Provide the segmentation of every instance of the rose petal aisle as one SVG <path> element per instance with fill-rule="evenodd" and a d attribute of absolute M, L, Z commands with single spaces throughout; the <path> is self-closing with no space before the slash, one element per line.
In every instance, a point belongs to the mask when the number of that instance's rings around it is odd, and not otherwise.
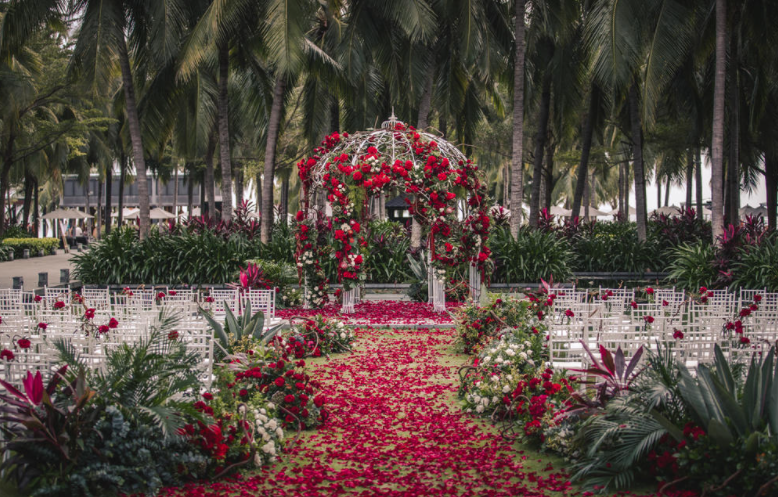
<path fill-rule="evenodd" d="M 378 301 L 363 301 L 355 306 L 355 314 L 340 314 L 341 305 L 328 305 L 320 309 L 302 309 L 298 308 L 280 309 L 276 310 L 276 316 L 283 319 L 296 316 L 307 317 L 322 315 L 329 317 L 336 317 L 351 325 L 437 325 L 450 324 L 454 321 L 448 313 L 435 313 L 431 304 L 416 302 L 380 300 Z M 446 302 L 447 310 L 452 310 L 463 305 L 459 303 Z"/>
<path fill-rule="evenodd" d="M 182 488 L 165 490 L 162 495 L 224 496 L 229 495 L 316 496 L 354 495 L 358 496 L 387 495 L 429 496 L 433 495 L 516 496 L 575 495 L 565 474 L 542 462 L 529 459 L 489 429 L 457 408 L 454 399 L 457 365 L 443 363 L 444 354 L 454 339 L 454 330 L 381 330 L 368 328 L 357 331 L 359 350 L 353 354 L 341 354 L 316 366 L 315 376 L 321 378 L 330 416 L 325 425 L 292 448 L 281 461 L 260 473 L 205 485 L 191 484 Z"/>

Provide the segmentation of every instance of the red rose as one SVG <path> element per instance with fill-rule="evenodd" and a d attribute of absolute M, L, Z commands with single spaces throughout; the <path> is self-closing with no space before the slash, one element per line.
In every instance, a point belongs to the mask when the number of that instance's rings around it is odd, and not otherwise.
<path fill-rule="evenodd" d="M 740 311 L 740 317 L 746 317 L 750 315 L 751 311 L 751 309 L 749 308 L 745 308 Z"/>
<path fill-rule="evenodd" d="M 109 321 L 108 326 L 109 328 L 113 329 L 117 328 L 119 323 L 118 322 L 115 318 L 112 317 Z"/>
<path fill-rule="evenodd" d="M 211 400 L 213 399 L 213 395 L 211 393 L 207 392 L 203 394 L 203 398 L 207 400 Z"/>
<path fill-rule="evenodd" d="M 295 217 L 296 221 L 300 222 L 304 219 L 304 215 L 303 211 L 298 211 Z"/>
<path fill-rule="evenodd" d="M 635 301 L 631 301 L 633 302 L 630 302 L 630 306 L 634 309 L 637 309 L 638 305 Z"/>
<path fill-rule="evenodd" d="M 3 349 L 0 353 L 0 360 L 13 361 L 15 356 L 14 356 L 13 352 L 7 349 Z"/>
<path fill-rule="evenodd" d="M 646 315 L 648 316 L 644 316 L 643 318 L 646 323 L 651 324 L 654 322 L 654 317 L 650 316 Z"/>
<path fill-rule="evenodd" d="M 47 323 L 41 322 L 39 323 L 38 323 L 37 327 L 42 330 L 46 330 L 47 328 Z"/>
<path fill-rule="evenodd" d="M 447 175 L 444 173 L 439 173 L 437 176 L 438 180 L 442 181 L 446 181 L 447 179 Z"/>
<path fill-rule="evenodd" d="M 65 302 L 61 301 L 58 301 L 54 303 L 54 308 L 57 309 L 61 309 L 65 307 Z"/>
<path fill-rule="evenodd" d="M 361 172 L 359 171 L 355 171 L 353 174 L 353 178 L 355 181 L 359 181 L 362 180 L 363 176 Z"/>
<path fill-rule="evenodd" d="M 284 401 L 289 404 L 294 403 L 295 399 L 295 398 L 293 395 L 289 394 L 285 396 Z"/>
<path fill-rule="evenodd" d="M 279 377 L 277 378 L 276 378 L 275 382 L 274 382 L 277 387 L 283 387 L 285 383 L 285 381 L 283 377 Z"/>
<path fill-rule="evenodd" d="M 179 332 L 175 330 L 168 333 L 168 339 L 171 340 L 177 340 L 179 336 Z"/>
<path fill-rule="evenodd" d="M 674 329 L 673 338 L 677 340 L 679 339 L 683 339 L 684 337 L 684 333 L 681 331 L 677 329 Z"/>
<path fill-rule="evenodd" d="M 314 398 L 314 405 L 317 407 L 321 407 L 324 405 L 325 401 L 325 400 L 324 396 L 320 395 Z"/>
<path fill-rule="evenodd" d="M 156 299 L 159 300 L 163 299 L 165 297 L 165 293 L 164 292 L 160 292 L 156 295 Z"/>
<path fill-rule="evenodd" d="M 23 338 L 17 341 L 18 346 L 22 349 L 29 349 L 31 345 L 31 343 L 29 339 Z"/>
<path fill-rule="evenodd" d="M 740 339 L 740 343 L 743 344 L 748 344 L 750 343 L 750 339 L 749 338 L 745 336 L 741 336 Z"/>
<path fill-rule="evenodd" d="M 650 287 L 646 288 L 646 293 L 650 295 L 652 295 L 654 293 L 654 289 Z"/>
<path fill-rule="evenodd" d="M 248 395 L 248 391 L 245 389 L 241 389 L 239 392 L 239 396 L 242 397 L 244 397 Z"/>
<path fill-rule="evenodd" d="M 361 229 L 361 227 L 360 223 L 356 222 L 352 222 L 351 226 L 354 233 L 359 233 Z"/>
<path fill-rule="evenodd" d="M 101 325 L 100 327 L 99 325 L 98 332 L 101 334 L 107 333 L 109 330 L 110 329 L 109 326 L 105 325 Z"/>
<path fill-rule="evenodd" d="M 565 315 L 568 317 L 573 317 L 575 316 L 574 312 L 570 309 L 568 309 L 565 311 Z"/>
<path fill-rule="evenodd" d="M 758 303 L 759 302 L 762 300 L 762 296 L 760 295 L 756 295 L 753 297 L 753 301 Z"/>
<path fill-rule="evenodd" d="M 95 310 L 94 308 L 90 308 L 85 311 L 84 316 L 87 319 L 93 319 L 95 315 Z"/>
<path fill-rule="evenodd" d="M 169 295 L 173 296 L 177 295 L 177 292 L 174 290 L 170 290 L 169 293 Z"/>
<path fill-rule="evenodd" d="M 701 288 L 700 286 L 699 293 L 702 294 L 706 294 L 708 290 L 706 287 L 702 286 Z"/>
<path fill-rule="evenodd" d="M 37 294 L 34 298 L 35 303 L 36 302 L 40 302 L 42 299 L 42 297 L 38 295 Z"/>
<path fill-rule="evenodd" d="M 205 300 L 206 303 L 212 303 L 214 302 L 214 298 L 210 296 L 208 297 L 206 297 Z"/>

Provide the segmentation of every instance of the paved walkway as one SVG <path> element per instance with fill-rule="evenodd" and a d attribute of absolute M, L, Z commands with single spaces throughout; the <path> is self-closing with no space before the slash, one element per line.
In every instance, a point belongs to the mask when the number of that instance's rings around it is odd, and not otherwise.
<path fill-rule="evenodd" d="M 22 276 L 24 280 L 24 290 L 33 290 L 38 288 L 38 273 L 43 272 L 48 272 L 49 286 L 54 286 L 59 284 L 60 280 L 60 269 L 69 268 L 72 274 L 74 267 L 70 262 L 70 258 L 79 252 L 72 251 L 70 254 L 54 255 L 17 260 L 5 262 L 0 262 L 0 288 L 12 288 L 12 278 L 16 276 Z"/>

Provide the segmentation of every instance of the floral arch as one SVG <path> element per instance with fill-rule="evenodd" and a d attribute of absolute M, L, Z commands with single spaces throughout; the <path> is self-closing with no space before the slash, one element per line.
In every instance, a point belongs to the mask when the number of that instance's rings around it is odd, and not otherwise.
<path fill-rule="evenodd" d="M 399 121 L 392 115 L 379 129 L 351 134 L 332 133 L 314 151 L 314 155 L 297 163 L 303 190 L 302 210 L 296 216 L 297 264 L 305 291 L 305 303 L 309 308 L 323 305 L 327 282 L 319 263 L 323 244 L 330 244 L 337 260 L 337 276 L 344 288 L 342 313 L 350 313 L 358 299 L 358 285 L 365 269 L 369 265 L 368 236 L 365 223 L 370 199 L 393 187 L 410 195 L 409 210 L 428 235 L 428 279 L 429 299 L 437 311 L 445 311 L 445 280 L 448 273 L 464 265 L 469 265 L 469 284 L 471 298 L 478 298 L 482 279 L 489 262 L 490 250 L 486 245 L 490 224 L 486 199 L 486 190 L 477 166 L 452 144 L 433 134 L 419 130 Z M 312 199 L 318 191 L 324 192 L 332 214 L 328 220 L 320 210 L 311 206 Z"/>

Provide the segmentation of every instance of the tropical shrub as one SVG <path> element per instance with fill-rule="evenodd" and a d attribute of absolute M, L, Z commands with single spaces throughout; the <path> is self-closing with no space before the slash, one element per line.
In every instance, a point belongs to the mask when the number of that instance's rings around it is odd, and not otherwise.
<path fill-rule="evenodd" d="M 11 248 L 14 252 L 14 256 L 18 259 L 23 257 L 23 252 L 25 249 L 29 249 L 31 257 L 37 257 L 40 250 L 43 250 L 46 255 L 53 254 L 59 245 L 60 240 L 56 238 L 6 238 L 2 241 L 2 245 Z"/>
<path fill-rule="evenodd" d="M 265 317 L 261 310 L 253 314 L 250 302 L 246 302 L 246 307 L 241 315 L 236 318 L 229 308 L 225 306 L 226 313 L 223 325 L 216 321 L 209 312 L 203 311 L 203 315 L 213 331 L 216 346 L 215 355 L 218 358 L 233 354 L 237 351 L 246 349 L 247 344 L 256 343 L 263 345 L 269 343 L 280 329 L 280 324 L 266 330 L 264 329 Z"/>
<path fill-rule="evenodd" d="M 426 252 L 422 249 L 416 256 L 410 253 L 406 254 L 408 265 L 413 276 L 411 280 L 411 284 L 406 293 L 414 302 L 426 302 L 428 298 L 428 269 Z"/>
<path fill-rule="evenodd" d="M 190 285 L 205 284 L 222 284 L 231 282 L 245 262 L 261 255 L 262 245 L 257 241 L 251 241 L 240 235 L 232 236 L 227 240 L 210 231 L 194 234 L 163 234 L 154 230 L 142 241 L 138 240 L 137 232 L 133 228 L 116 229 L 102 241 L 92 245 L 88 251 L 77 255 L 72 259 L 75 265 L 74 276 L 86 284 L 186 284 Z"/>
<path fill-rule="evenodd" d="M 711 223 L 698 218 L 695 209 L 690 208 L 688 209 L 680 209 L 678 216 L 668 216 L 663 214 L 658 216 L 654 215 L 648 224 L 649 232 L 649 236 L 657 242 L 658 247 L 664 251 L 677 247 L 683 244 L 694 244 L 698 242 L 710 240 L 712 235 L 712 230 Z"/>
<path fill-rule="evenodd" d="M 747 245 L 740 251 L 739 258 L 732 263 L 732 270 L 734 277 L 731 288 L 765 289 L 770 292 L 778 292 L 778 236 L 774 235 L 765 237 L 760 245 Z"/>
<path fill-rule="evenodd" d="M 674 281 L 679 288 L 692 291 L 716 281 L 717 275 L 714 265 L 716 250 L 714 246 L 702 241 L 692 245 L 684 243 L 671 251 L 670 256 L 671 263 L 668 268 L 669 272 L 668 279 Z"/>
<path fill-rule="evenodd" d="M 12 238 L 10 239 L 30 238 L 34 238 L 34 235 L 29 231 L 17 224 L 12 224 L 14 225 L 7 226 L 1 238 L 3 239 Z"/>
<path fill-rule="evenodd" d="M 568 261 L 573 257 L 566 240 L 558 238 L 555 234 L 527 228 L 521 228 L 518 238 L 513 238 L 508 229 L 496 229 L 489 240 L 489 245 L 492 251 L 494 259 L 494 270 L 492 278 L 492 282 L 531 283 L 537 283 L 543 279 L 548 280 L 553 278 L 558 281 L 564 281 L 572 275 Z"/>
<path fill-rule="evenodd" d="M 367 227 L 368 239 L 368 256 L 367 261 L 368 281 L 376 283 L 401 283 L 407 281 L 411 276 L 407 263 L 406 254 L 410 248 L 410 238 L 403 227 L 398 223 L 390 221 L 374 221 L 369 223 Z"/>
<path fill-rule="evenodd" d="M 5 261 L 9 261 L 14 253 L 14 251 L 12 247 L 4 246 L 5 245 L 0 245 L 0 262 Z"/>

